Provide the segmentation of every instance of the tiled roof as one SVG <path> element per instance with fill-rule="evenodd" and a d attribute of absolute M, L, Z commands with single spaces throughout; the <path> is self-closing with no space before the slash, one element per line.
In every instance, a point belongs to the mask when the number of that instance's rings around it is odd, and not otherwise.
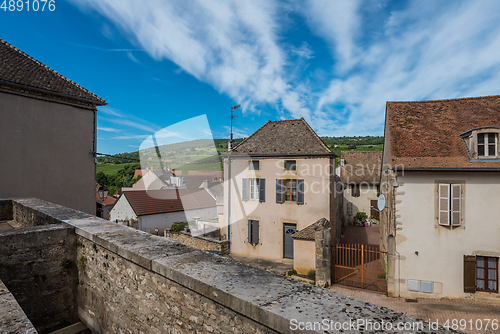
<path fill-rule="evenodd" d="M 208 176 L 223 177 L 223 171 L 197 171 L 191 170 L 190 172 L 189 170 L 187 175 L 199 176 L 198 175 L 204 176 Z"/>
<path fill-rule="evenodd" d="M 341 157 L 344 161 L 345 166 L 340 168 L 340 172 L 341 182 L 345 184 L 350 184 L 352 183 L 357 184 L 362 183 L 379 184 L 380 172 L 382 160 L 382 151 L 341 151 Z"/>
<path fill-rule="evenodd" d="M 109 194 L 104 200 L 100 198 L 100 197 L 97 191 L 96 192 L 96 201 L 100 203 L 105 205 L 106 206 L 110 205 L 114 205 L 117 199 L 113 197 L 112 198 L 112 194 Z"/>
<path fill-rule="evenodd" d="M 231 155 L 236 155 L 240 154 L 247 155 L 291 155 L 298 154 L 302 155 L 311 154 L 326 154 L 335 155 L 323 142 L 312 129 L 302 117 L 301 119 L 278 121 L 269 121 L 226 154 Z"/>
<path fill-rule="evenodd" d="M 32 88 L 79 99 L 83 99 L 95 105 L 105 105 L 105 100 L 72 81 L 13 46 L 0 38 L 0 82 L 8 85 L 10 84 L 26 86 Z"/>
<path fill-rule="evenodd" d="M 307 240 L 314 241 L 315 239 L 315 232 L 317 227 L 321 225 L 326 227 L 330 227 L 331 225 L 329 221 L 325 218 L 322 218 L 317 221 L 311 224 L 299 231 L 292 235 L 292 239 Z"/>
<path fill-rule="evenodd" d="M 210 175 L 185 175 L 183 177 L 187 188 L 198 188 L 204 181 L 213 182 L 213 177 Z"/>
<path fill-rule="evenodd" d="M 406 102 L 387 102 L 386 109 L 388 130 L 385 135 L 388 136 L 392 167 L 411 169 L 469 169 L 482 168 L 489 169 L 500 168 L 500 161 L 471 162 L 464 142 L 461 138 L 460 134 L 474 128 L 500 125 L 500 96 L 486 96 L 482 97 L 442 100 Z"/>
<path fill-rule="evenodd" d="M 134 173 L 134 177 L 133 175 L 134 178 L 140 175 L 143 176 L 147 173 L 148 170 L 146 169 L 136 169 Z"/>
<path fill-rule="evenodd" d="M 212 196 L 204 189 L 168 189 L 166 190 L 160 190 L 148 191 L 144 190 L 124 191 L 123 194 L 129 202 L 138 216 L 148 215 L 198 209 L 211 207 L 215 207 L 216 203 Z"/>

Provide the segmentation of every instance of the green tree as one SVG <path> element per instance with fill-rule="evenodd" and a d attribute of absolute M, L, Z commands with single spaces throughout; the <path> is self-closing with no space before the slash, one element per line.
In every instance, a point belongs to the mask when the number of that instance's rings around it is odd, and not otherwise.
<path fill-rule="evenodd" d="M 108 180 L 106 174 L 101 171 L 96 174 L 96 182 L 100 184 L 101 185 L 108 185 Z"/>

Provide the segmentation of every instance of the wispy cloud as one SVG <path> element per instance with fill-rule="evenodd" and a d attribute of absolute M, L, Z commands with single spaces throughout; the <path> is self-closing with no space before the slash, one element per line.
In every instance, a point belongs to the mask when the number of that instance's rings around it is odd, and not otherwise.
<path fill-rule="evenodd" d="M 426 0 L 411 0 L 398 6 L 397 10 L 386 8 L 391 4 L 385 0 L 375 3 L 359 0 L 312 0 L 292 6 L 308 23 L 311 32 L 323 40 L 332 57 L 323 63 L 325 79 L 311 84 L 301 65 L 318 61 L 319 55 L 309 42 L 299 41 L 294 48 L 282 41 L 286 31 L 281 18 L 288 13 L 284 4 L 273 0 L 240 1 L 190 0 L 175 2 L 151 0 L 138 6 L 134 0 L 71 0 L 79 5 L 90 6 L 115 23 L 139 48 L 156 60 L 169 59 L 183 71 L 211 85 L 220 92 L 242 104 L 244 111 L 259 113 L 259 106 L 270 105 L 275 107 L 280 118 L 303 117 L 321 134 L 359 134 L 382 133 L 385 102 L 389 100 L 411 100 L 499 94 L 500 88 L 500 24 L 500 2 L 486 0 L 445 2 Z M 146 131 L 155 130 L 153 126 L 138 121 L 137 129 Z M 132 126 L 130 118 L 116 115 L 117 119 L 124 118 L 123 125 Z M 238 136 L 246 136 L 245 131 L 238 133 L 234 133 Z M 116 112 L 108 108 L 107 113 Z"/>
<path fill-rule="evenodd" d="M 113 117 L 107 117 L 99 116 L 99 120 L 109 122 L 127 127 L 129 127 L 148 132 L 152 134 L 161 129 L 158 125 L 157 125 L 139 118 L 135 116 L 124 113 L 117 109 L 106 106 L 99 108 L 99 112 Z"/>
<path fill-rule="evenodd" d="M 120 130 L 118 129 L 106 127 L 97 127 L 98 130 L 109 132 L 119 132 Z"/>

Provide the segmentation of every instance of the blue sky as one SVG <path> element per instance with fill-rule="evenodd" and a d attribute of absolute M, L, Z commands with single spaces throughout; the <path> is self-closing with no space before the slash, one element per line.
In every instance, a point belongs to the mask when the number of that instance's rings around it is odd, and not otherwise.
<path fill-rule="evenodd" d="M 0 10 L 0 37 L 105 99 L 109 105 L 98 109 L 98 152 L 115 153 L 137 150 L 143 140 L 156 131 L 193 117 L 206 113 L 214 138 L 228 138 L 230 105 L 243 104 L 234 123 L 235 137 L 248 136 L 267 121 L 304 117 L 319 135 L 383 135 L 385 101 L 439 99 L 500 94 L 500 1 L 363 1 L 359 0 L 245 1 L 185 0 L 181 1 L 81 0 L 56 0 L 56 10 L 52 12 L 12 12 Z M 191 137 L 198 137 L 194 129 Z"/>

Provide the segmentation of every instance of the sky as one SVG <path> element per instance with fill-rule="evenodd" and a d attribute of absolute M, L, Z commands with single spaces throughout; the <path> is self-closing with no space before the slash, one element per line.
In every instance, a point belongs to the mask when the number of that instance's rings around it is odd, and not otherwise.
<path fill-rule="evenodd" d="M 320 136 L 383 135 L 385 107 L 386 101 L 443 99 L 500 94 L 500 0 L 450 1 L 421 0 L 415 1 L 310 0 L 296 1 L 255 0 L 185 0 L 181 1 L 81 0 L 55 0 L 55 11 L 12 11 L 0 9 L 0 37 L 106 100 L 107 105 L 98 108 L 98 152 L 110 154 L 134 151 L 152 134 L 165 128 L 176 129 L 175 124 L 205 114 L 214 138 L 229 138 L 230 106 L 241 104 L 242 108 L 236 109 L 233 130 L 235 138 L 248 136 L 268 121 L 303 117 Z M 189 127 L 182 140 L 195 139 L 205 132 Z"/>

